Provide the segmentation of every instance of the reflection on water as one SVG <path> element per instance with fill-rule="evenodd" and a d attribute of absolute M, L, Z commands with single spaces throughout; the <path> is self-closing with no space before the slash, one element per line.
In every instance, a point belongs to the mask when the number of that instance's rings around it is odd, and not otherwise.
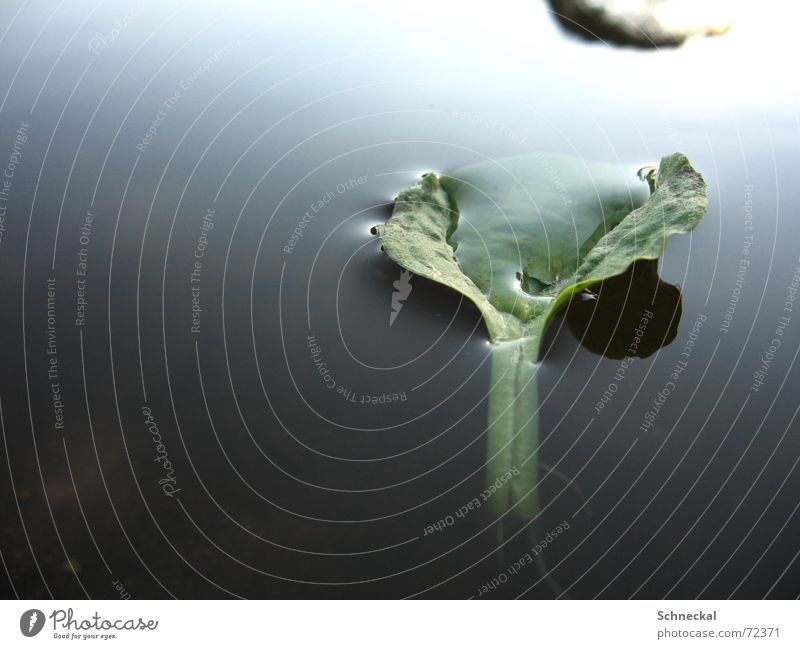
<path fill-rule="evenodd" d="M 626 273 L 601 283 L 598 288 L 584 292 L 572 300 L 566 311 L 566 319 L 572 333 L 581 341 L 582 345 L 593 352 L 612 359 L 645 358 L 673 342 L 677 334 L 681 316 L 681 293 L 678 287 L 662 281 L 658 275 L 658 261 L 644 261 L 635 262 Z"/>
<path fill-rule="evenodd" d="M 2 405 L 4 518 L 0 538 L 9 597 L 133 597 L 368 597 L 375 596 L 530 597 L 797 596 L 797 441 L 793 392 L 799 326 L 788 299 L 797 262 L 796 92 L 762 62 L 794 45 L 764 38 L 760 57 L 730 35 L 666 52 L 637 52 L 584 44 L 565 37 L 540 3 L 448 17 L 432 6 L 422 21 L 413 5 L 390 20 L 372 8 L 321 5 L 314 11 L 266 9 L 257 4 L 58 4 L 48 0 L 3 16 L 0 164 L 7 172 L 0 199 L 0 271 L 2 275 Z M 383 256 L 369 228 L 387 219 L 394 195 L 428 169 L 443 172 L 486 159 L 544 151 L 640 166 L 682 149 L 710 183 L 710 213 L 692 236 L 673 241 L 661 264 L 656 303 L 683 316 L 647 333 L 673 342 L 619 371 L 624 341 L 605 358 L 594 353 L 586 309 L 620 310 L 620 331 L 630 338 L 629 302 L 579 302 L 551 328 L 540 380 L 542 511 L 534 526 L 507 525 L 499 552 L 495 522 L 482 502 L 489 358 L 486 331 L 473 307 L 417 276 L 393 322 L 390 317 L 399 269 Z M 560 527 L 563 531 L 500 588 L 481 590 Z M 686 364 L 668 397 L 660 396 L 678 361 Z"/>

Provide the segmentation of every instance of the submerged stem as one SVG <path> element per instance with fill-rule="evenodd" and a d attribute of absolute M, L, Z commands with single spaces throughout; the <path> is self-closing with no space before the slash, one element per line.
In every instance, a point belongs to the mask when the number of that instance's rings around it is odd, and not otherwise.
<path fill-rule="evenodd" d="M 529 361 L 531 346 L 538 347 L 539 337 L 498 344 L 493 348 L 491 362 L 491 385 L 489 398 L 488 453 L 489 458 L 486 479 L 487 490 L 492 493 L 489 503 L 492 513 L 500 515 L 512 509 L 517 516 L 526 519 L 533 518 L 539 511 L 538 486 L 538 448 L 539 442 L 537 377 L 539 365 Z"/>

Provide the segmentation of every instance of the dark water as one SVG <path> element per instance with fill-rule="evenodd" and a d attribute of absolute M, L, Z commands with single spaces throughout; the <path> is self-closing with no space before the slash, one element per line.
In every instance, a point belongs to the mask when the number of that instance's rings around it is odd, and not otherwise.
<path fill-rule="evenodd" d="M 540 3 L 459 16 L 444 8 L 328 5 L 291 8 L 248 4 L 41 2 L 11 3 L 0 20 L 0 162 L 8 173 L 0 242 L 2 461 L 2 585 L 7 597 L 134 597 L 685 597 L 795 597 L 800 593 L 797 402 L 800 319 L 792 285 L 800 254 L 797 95 L 772 64 L 793 47 L 777 38 L 730 35 L 673 51 L 643 52 L 587 44 L 563 35 Z M 561 319 L 554 322 L 540 379 L 543 511 L 533 526 L 506 521 L 501 531 L 483 506 L 468 507 L 484 490 L 486 401 L 489 373 L 487 334 L 474 307 L 419 277 L 390 328 L 391 299 L 400 270 L 385 258 L 369 228 L 389 217 L 392 197 L 420 174 L 501 156 L 544 151 L 635 165 L 650 163 L 675 150 L 684 150 L 709 183 L 710 213 L 692 236 L 673 240 L 662 262 L 661 276 L 681 288 L 683 315 L 674 343 L 625 369 L 581 346 Z M 664 389 L 668 393 L 649 427 L 646 416 Z M 518 561 L 546 541 L 536 563 Z M 601 410 L 594 406 L 608 390 L 616 391 Z M 681 359 L 686 369 L 665 388 Z"/>

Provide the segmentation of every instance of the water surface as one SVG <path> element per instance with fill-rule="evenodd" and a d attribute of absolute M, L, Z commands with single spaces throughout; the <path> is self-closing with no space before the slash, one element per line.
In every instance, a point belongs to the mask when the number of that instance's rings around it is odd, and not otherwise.
<path fill-rule="evenodd" d="M 800 319 L 793 300 L 798 283 L 797 93 L 771 64 L 793 50 L 792 42 L 753 31 L 690 44 L 678 50 L 646 52 L 585 43 L 563 34 L 540 2 L 459 15 L 410 3 L 404 12 L 344 4 L 299 8 L 243 3 L 96 3 L 14 2 L 0 22 L 0 161 L 7 171 L 0 245 L 2 282 L 0 402 L 2 406 L 4 519 L 0 535 L 7 597 L 117 598 L 120 586 L 132 597 L 797 597 L 798 591 L 797 359 Z M 544 510 L 533 526 L 506 521 L 501 531 L 479 502 L 484 487 L 486 398 L 489 376 L 487 333 L 475 309 L 452 293 L 418 277 L 390 327 L 392 293 L 401 271 L 384 256 L 369 228 L 389 217 L 393 196 L 421 174 L 511 155 L 552 152 L 633 166 L 648 164 L 677 149 L 685 152 L 709 182 L 710 213 L 693 235 L 672 241 L 661 263 L 662 278 L 681 287 L 683 316 L 674 343 L 625 369 L 581 346 L 562 319 L 555 321 L 540 378 Z M 680 360 L 688 363 L 654 417 L 647 418 Z M 512 571 L 534 547 L 538 558 Z"/>

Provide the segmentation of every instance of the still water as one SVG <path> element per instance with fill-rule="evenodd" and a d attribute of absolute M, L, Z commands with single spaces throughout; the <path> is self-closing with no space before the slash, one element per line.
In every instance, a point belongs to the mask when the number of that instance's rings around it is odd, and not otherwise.
<path fill-rule="evenodd" d="M 502 597 L 796 597 L 800 592 L 798 369 L 800 313 L 794 299 L 800 279 L 797 92 L 768 61 L 788 60 L 792 42 L 753 28 L 671 50 L 646 52 L 587 43 L 562 33 L 541 2 L 462 13 L 411 4 L 393 12 L 352 2 L 289 7 L 257 3 L 13 1 L 0 19 L 0 160 L 4 174 L 0 204 L 2 475 L 2 588 L 7 597 Z M 684 151 L 709 182 L 709 214 L 691 236 L 672 240 L 660 266 L 662 279 L 681 288 L 683 315 L 673 343 L 626 368 L 581 346 L 562 317 L 551 327 L 540 377 L 542 513 L 531 525 L 489 517 L 483 501 L 489 346 L 477 310 L 442 287 L 412 276 L 401 308 L 391 308 L 400 269 L 386 258 L 370 228 L 387 220 L 395 194 L 424 173 L 515 154 L 555 152 L 638 168 L 676 150 Z"/>

